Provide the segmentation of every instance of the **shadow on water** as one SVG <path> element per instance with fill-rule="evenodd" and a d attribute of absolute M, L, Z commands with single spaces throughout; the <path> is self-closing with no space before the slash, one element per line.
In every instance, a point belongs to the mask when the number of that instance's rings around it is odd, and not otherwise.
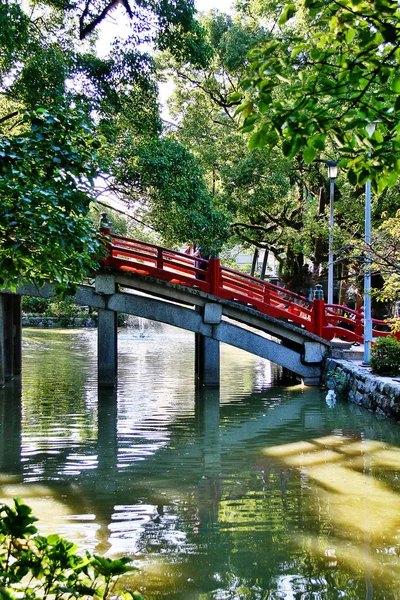
<path fill-rule="evenodd" d="M 23 382 L 12 381 L 0 393 L 0 466 L 1 500 L 8 501 L 17 494 L 33 506 L 42 533 L 55 531 L 99 553 L 131 555 L 142 572 L 132 580 L 148 598 L 191 599 L 210 598 L 372 598 L 396 598 L 399 577 L 400 521 L 399 487 L 400 461 L 398 425 L 382 420 L 353 405 L 327 406 L 324 392 L 299 386 L 273 386 L 271 372 L 264 362 L 227 350 L 223 356 L 224 377 L 221 391 L 194 388 L 190 338 L 147 340 L 125 334 L 121 350 L 121 372 L 118 390 L 96 392 L 92 335 L 69 333 L 34 334 L 25 344 L 26 369 Z M 178 352 L 171 356 L 173 344 Z"/>

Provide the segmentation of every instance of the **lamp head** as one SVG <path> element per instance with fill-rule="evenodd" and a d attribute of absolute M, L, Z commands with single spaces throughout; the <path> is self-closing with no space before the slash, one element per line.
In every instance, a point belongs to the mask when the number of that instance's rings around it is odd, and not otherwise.
<path fill-rule="evenodd" d="M 336 178 L 338 174 L 338 170 L 337 165 L 338 165 L 338 161 L 326 161 L 325 164 L 328 170 L 328 176 L 330 179 L 334 179 Z"/>

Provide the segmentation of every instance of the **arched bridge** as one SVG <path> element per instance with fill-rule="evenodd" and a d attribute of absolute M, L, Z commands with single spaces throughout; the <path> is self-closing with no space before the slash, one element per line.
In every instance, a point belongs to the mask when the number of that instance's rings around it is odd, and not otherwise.
<path fill-rule="evenodd" d="M 98 335 L 98 351 L 99 385 L 114 386 L 117 372 L 117 313 L 121 312 L 173 325 L 195 333 L 195 372 L 198 380 L 205 385 L 219 385 L 219 343 L 224 342 L 270 360 L 297 374 L 307 384 L 319 384 L 321 363 L 330 346 L 330 340 L 335 336 L 362 343 L 363 314 L 339 305 L 325 305 L 323 298 L 316 297 L 311 301 L 302 296 L 268 282 L 222 266 L 218 258 L 204 259 L 113 234 L 108 229 L 102 229 L 109 252 L 99 271 L 85 284 L 81 284 L 72 300 L 76 303 L 96 308 L 99 314 Z M 16 294 L 1 294 L 0 327 L 0 384 L 2 366 L 3 380 L 20 371 L 20 295 L 52 297 L 55 289 L 49 284 L 41 288 L 33 285 L 22 286 Z M 383 322 L 375 321 L 374 335 L 387 335 L 377 329 Z"/>

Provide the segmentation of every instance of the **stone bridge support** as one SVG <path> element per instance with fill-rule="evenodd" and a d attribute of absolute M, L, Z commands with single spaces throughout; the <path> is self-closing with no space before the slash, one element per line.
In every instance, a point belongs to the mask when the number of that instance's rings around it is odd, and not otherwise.
<path fill-rule="evenodd" d="M 115 278 L 111 275 L 98 275 L 95 281 L 95 289 L 96 293 L 103 297 L 105 302 L 105 309 L 98 309 L 98 341 L 97 345 L 98 351 L 98 384 L 99 388 L 115 387 L 116 383 L 118 367 L 118 333 L 117 329 L 118 315 L 116 311 L 108 309 L 108 301 L 116 291 Z"/>
<path fill-rule="evenodd" d="M 0 294 L 0 387 L 4 386 L 6 381 L 13 379 L 14 375 L 19 375 L 21 371 L 22 330 L 21 325 L 21 296 L 12 294 Z"/>
<path fill-rule="evenodd" d="M 219 340 L 199 333 L 195 333 L 195 373 L 196 383 L 202 386 L 220 386 L 220 344 Z M 212 333 L 215 334 L 218 326 L 222 318 L 222 306 L 212 303 L 207 303 L 197 311 L 202 315 L 202 320 L 205 325 L 210 325 L 212 329 Z"/>
<path fill-rule="evenodd" d="M 117 325 L 118 313 L 108 310 L 99 309 L 98 314 L 98 385 L 103 388 L 108 387 L 112 387 L 116 385 L 117 372 L 118 368 L 117 333 Z"/>
<path fill-rule="evenodd" d="M 199 385 L 208 386 L 219 386 L 220 382 L 220 342 L 212 338 L 203 335 L 199 333 L 195 333 L 195 373 L 196 381 Z"/>

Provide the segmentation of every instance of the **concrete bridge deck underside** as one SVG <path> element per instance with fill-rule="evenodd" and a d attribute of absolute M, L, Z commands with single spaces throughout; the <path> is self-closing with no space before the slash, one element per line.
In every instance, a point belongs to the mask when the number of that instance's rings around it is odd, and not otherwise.
<path fill-rule="evenodd" d="M 89 285 L 80 285 L 72 299 L 74 303 L 95 308 L 99 311 L 98 354 L 99 382 L 105 386 L 114 384 L 117 366 L 117 333 L 116 316 L 119 312 L 137 316 L 175 326 L 195 333 L 196 345 L 196 370 L 203 384 L 218 385 L 219 378 L 219 343 L 223 342 L 269 360 L 297 374 L 306 384 L 315 385 L 320 381 L 320 365 L 330 346 L 328 342 L 290 323 L 260 313 L 250 306 L 214 297 L 197 289 L 189 288 L 137 274 L 115 272 L 108 270 L 97 274 Z M 48 284 L 41 288 L 30 284 L 18 288 L 18 295 L 50 298 L 55 296 L 54 285 Z M 3 308 L 0 326 L 4 329 L 7 318 Z M 2 294 L 3 299 L 10 295 Z"/>

